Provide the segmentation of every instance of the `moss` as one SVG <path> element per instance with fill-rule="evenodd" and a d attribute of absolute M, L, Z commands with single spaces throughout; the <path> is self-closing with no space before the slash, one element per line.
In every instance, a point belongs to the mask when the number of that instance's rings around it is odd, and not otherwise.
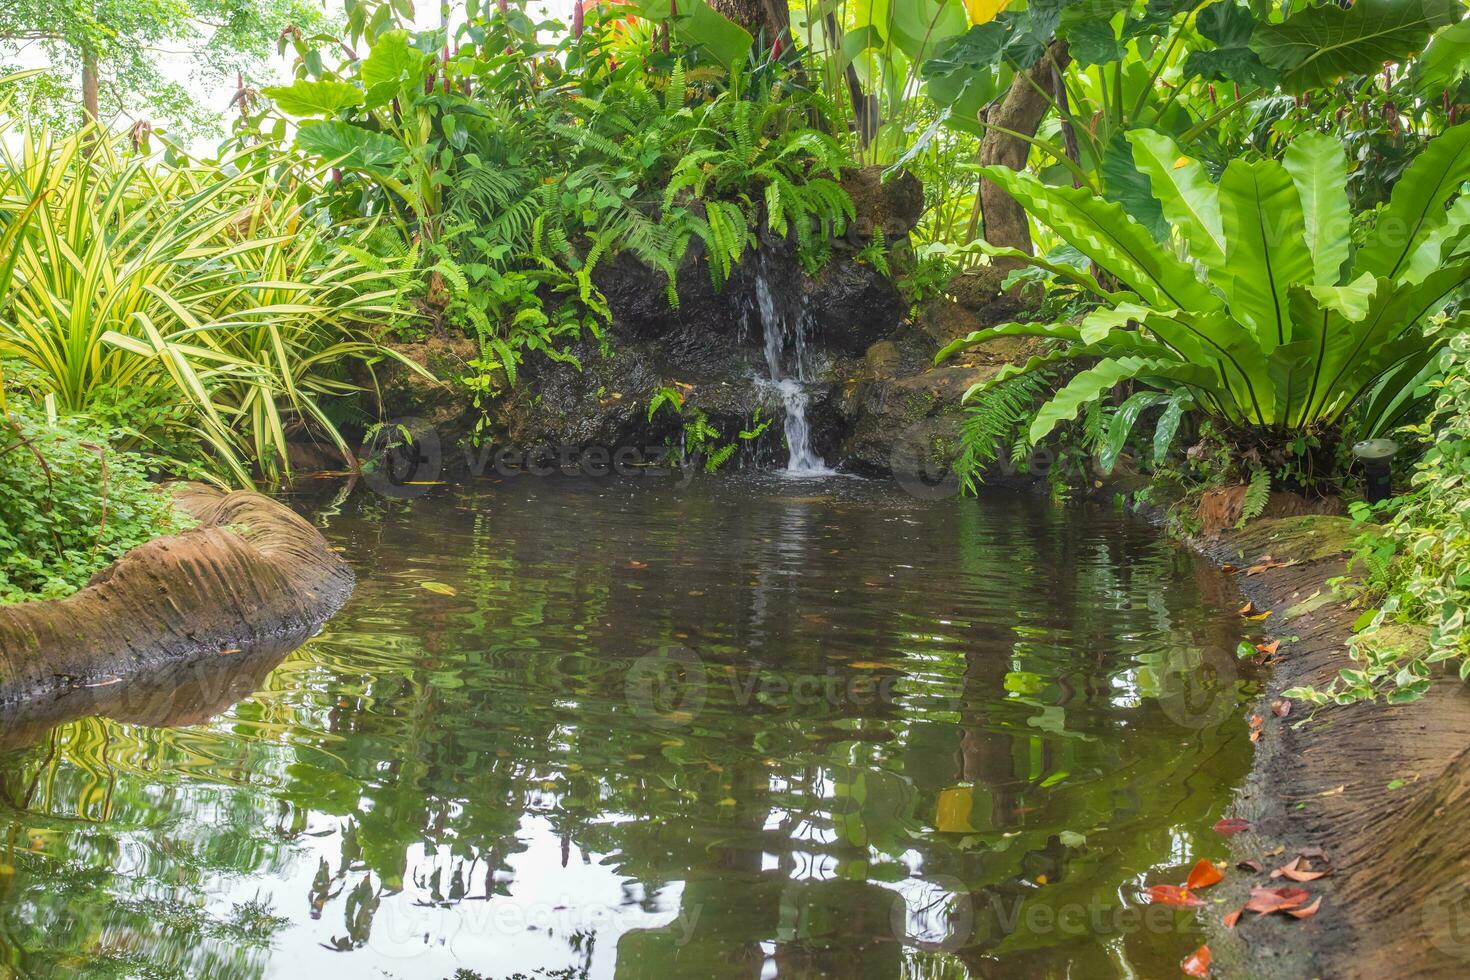
<path fill-rule="evenodd" d="M 1253 522 L 1234 539 L 1243 557 L 1269 553 L 1279 561 L 1293 560 L 1306 563 L 1339 558 L 1352 550 L 1357 539 L 1371 530 L 1369 526 L 1357 523 L 1346 517 L 1317 515 L 1301 515 L 1283 518 L 1265 519 Z"/>

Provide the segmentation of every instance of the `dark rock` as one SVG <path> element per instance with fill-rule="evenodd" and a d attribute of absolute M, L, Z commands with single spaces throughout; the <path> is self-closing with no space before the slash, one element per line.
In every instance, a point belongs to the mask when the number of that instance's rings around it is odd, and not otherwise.
<path fill-rule="evenodd" d="M 377 398 L 378 416 L 383 419 L 419 418 L 433 427 L 452 432 L 467 431 L 476 413 L 470 393 L 456 380 L 472 372 L 468 363 L 479 356 L 478 343 L 467 339 L 434 337 L 422 342 L 405 344 L 389 344 L 390 349 L 426 369 L 434 378 L 428 378 L 390 357 L 374 365 L 371 377 L 358 377 L 369 398 Z"/>
<path fill-rule="evenodd" d="M 885 167 L 873 165 L 844 171 L 840 184 L 853 201 L 856 214 L 853 230 L 865 240 L 871 237 L 875 229 L 881 230 L 887 243 L 896 243 L 910 234 L 922 216 L 924 207 L 924 189 L 922 183 L 907 171 L 899 171 L 885 181 L 882 176 Z"/>
<path fill-rule="evenodd" d="M 993 379 L 1007 363 L 1024 360 L 1036 347 L 1030 338 L 997 338 L 937 367 L 932 364 L 934 341 L 925 331 L 911 329 L 901 331 L 896 339 L 875 344 L 865 365 L 866 373 L 844 387 L 841 411 L 848 430 L 840 451 L 847 464 L 860 471 L 875 474 L 933 471 L 948 466 L 959 453 L 959 438 L 965 414 L 962 399 L 971 386 Z"/>
<path fill-rule="evenodd" d="M 965 269 L 953 276 L 945 288 L 959 305 L 973 311 L 983 309 L 1002 295 L 1001 285 L 1010 271 L 990 265 L 980 265 Z"/>
<path fill-rule="evenodd" d="M 833 258 L 807 287 L 806 305 L 811 321 L 811 338 L 823 347 L 843 356 L 862 357 L 871 344 L 893 333 L 900 325 L 907 308 L 904 297 L 890 280 L 871 267 L 846 257 Z"/>

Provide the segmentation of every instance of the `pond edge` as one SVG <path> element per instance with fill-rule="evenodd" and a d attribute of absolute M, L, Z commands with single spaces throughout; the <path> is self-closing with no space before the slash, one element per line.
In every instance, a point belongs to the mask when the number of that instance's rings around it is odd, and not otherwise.
<path fill-rule="evenodd" d="M 0 706 L 85 688 L 108 686 L 145 673 L 240 653 L 261 644 L 306 639 L 348 599 L 354 584 L 354 574 L 313 525 L 274 498 L 250 491 L 227 491 L 197 483 L 178 483 L 165 488 L 177 509 L 198 523 L 196 527 L 141 544 L 92 577 L 87 587 L 69 597 L 0 607 Z"/>
<path fill-rule="evenodd" d="M 1268 638 L 1282 641 L 1261 695 L 1246 715 L 1260 730 L 1251 770 L 1225 815 L 1249 820 L 1250 828 L 1229 838 L 1225 882 L 1204 894 L 1210 904 L 1203 913 L 1218 976 L 1281 977 L 1464 977 L 1470 970 L 1470 851 L 1465 844 L 1470 787 L 1470 690 L 1456 678 L 1440 677 L 1422 701 L 1401 705 L 1366 703 L 1320 707 L 1294 700 L 1286 718 L 1272 711 L 1290 687 L 1329 685 L 1340 669 L 1354 667 L 1347 645 L 1361 611 L 1334 593 L 1328 580 L 1346 574 L 1352 540 L 1364 529 L 1344 517 L 1300 515 L 1254 521 L 1245 528 L 1185 540 L 1189 548 L 1236 573 L 1241 594 L 1261 612 L 1272 612 L 1262 625 Z M 1225 928 L 1222 917 L 1246 903 L 1252 886 L 1303 888 L 1322 901 L 1318 914 L 1301 920 L 1284 915 L 1243 914 L 1234 929 Z M 1300 884 L 1268 874 L 1312 847 L 1326 851 L 1332 871 L 1327 877 Z M 1248 860 L 1260 863 L 1260 873 L 1238 866 Z"/>

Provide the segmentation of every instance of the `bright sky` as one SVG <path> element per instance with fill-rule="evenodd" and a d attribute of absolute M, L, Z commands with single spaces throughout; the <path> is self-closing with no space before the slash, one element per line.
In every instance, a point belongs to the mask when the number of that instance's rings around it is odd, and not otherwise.
<path fill-rule="evenodd" d="M 210 149 L 218 138 L 226 134 L 224 117 L 235 90 L 233 81 L 195 78 L 190 58 L 185 54 L 164 52 L 159 55 L 159 68 L 165 76 L 184 85 L 200 105 L 215 111 L 221 119 L 219 132 L 213 136 L 195 141 L 194 150 Z M 569 25 L 574 0 L 533 0 L 527 6 L 528 13 L 539 19 L 557 19 Z M 440 4 L 434 0 L 415 0 L 415 26 L 421 29 L 436 28 L 440 22 Z M 21 52 L 17 67 L 44 67 L 48 61 L 39 47 L 34 45 Z M 275 78 L 264 81 L 284 82 L 289 80 L 290 62 L 284 58 L 273 58 L 269 67 L 275 72 Z M 463 20 L 463 0 L 450 0 L 451 13 L 450 22 L 453 26 Z M 323 0 L 326 6 L 341 11 L 341 0 Z M 71 70 L 74 66 L 56 65 L 57 70 Z"/>

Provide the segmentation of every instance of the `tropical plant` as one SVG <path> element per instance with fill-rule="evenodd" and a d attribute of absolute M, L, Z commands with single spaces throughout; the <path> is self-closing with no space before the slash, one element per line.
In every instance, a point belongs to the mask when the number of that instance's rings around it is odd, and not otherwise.
<path fill-rule="evenodd" d="M 30 404 L 0 417 L 0 565 L 0 604 L 35 598 L 55 598 L 84 587 L 89 577 L 132 547 L 183 527 L 180 516 L 150 478 L 152 465 L 138 454 L 116 451 L 111 444 L 116 434 L 75 419 L 50 418 Z"/>
<path fill-rule="evenodd" d="M 1038 412 L 1028 431 L 1035 442 L 1123 383 L 1145 386 L 1117 412 L 1109 442 L 1120 448 L 1142 405 L 1174 396 L 1212 419 L 1221 433 L 1244 444 L 1283 444 L 1302 432 L 1330 433 L 1366 392 L 1387 375 L 1415 378 L 1452 330 L 1470 325 L 1462 312 L 1449 329 L 1426 334 L 1425 327 L 1470 274 L 1470 196 L 1451 202 L 1470 173 L 1470 125 L 1461 124 L 1435 139 L 1404 175 L 1361 248 L 1351 249 L 1345 188 L 1347 164 L 1333 139 L 1313 133 L 1288 146 L 1284 160 L 1232 161 L 1217 184 L 1167 136 L 1143 130 L 1128 134 L 1136 160 L 1171 227 L 1171 238 L 1160 244 L 1122 207 L 1083 189 L 1049 186 L 1030 175 L 995 166 L 984 173 L 1117 282 L 1118 288 L 1106 288 L 1091 274 L 1005 249 L 987 248 L 994 256 L 1040 263 L 1084 286 L 1105 304 L 1076 322 L 1012 323 L 973 333 L 943 350 L 940 357 L 998 336 L 1032 335 L 1060 342 L 1055 349 L 1002 371 L 992 383 L 1069 362 L 1087 362 Z"/>
<path fill-rule="evenodd" d="M 1428 690 L 1435 664 L 1447 664 L 1463 680 L 1470 679 L 1470 634 L 1465 613 L 1470 604 L 1470 534 L 1464 518 L 1470 503 L 1470 334 L 1462 333 L 1450 338 L 1443 354 L 1443 379 L 1434 384 L 1435 402 L 1425 421 L 1408 428 L 1406 434 L 1422 439 L 1428 447 L 1413 469 L 1408 493 L 1387 503 L 1388 520 L 1365 536 L 1354 560 L 1366 570 L 1365 592 L 1380 599 L 1376 608 L 1365 614 L 1350 649 L 1357 664 L 1320 689 L 1300 688 L 1285 693 L 1319 703 L 1345 703 L 1384 696 L 1391 704 L 1418 699 Z M 1428 635 L 1398 628 L 1405 624 L 1424 624 Z M 1376 516 L 1366 506 L 1360 505 L 1358 517 Z"/>
<path fill-rule="evenodd" d="M 249 484 L 255 472 L 272 480 L 290 473 L 284 449 L 288 427 L 305 424 L 325 434 L 345 453 L 346 444 L 315 399 L 352 390 L 340 375 L 345 359 L 378 357 L 380 348 L 355 334 L 358 323 L 387 322 L 401 315 L 397 269 L 371 266 L 302 209 L 267 192 L 282 186 L 264 178 L 269 165 L 247 162 L 245 168 L 194 164 L 162 168 L 91 129 L 57 140 L 45 129 L 26 128 L 0 150 L 12 186 L 0 206 L 17 232 L 3 258 L 13 280 L 0 321 L 0 354 L 27 366 L 26 384 L 63 414 L 85 412 L 102 393 L 161 386 L 190 407 L 190 426 L 233 480 Z"/>

